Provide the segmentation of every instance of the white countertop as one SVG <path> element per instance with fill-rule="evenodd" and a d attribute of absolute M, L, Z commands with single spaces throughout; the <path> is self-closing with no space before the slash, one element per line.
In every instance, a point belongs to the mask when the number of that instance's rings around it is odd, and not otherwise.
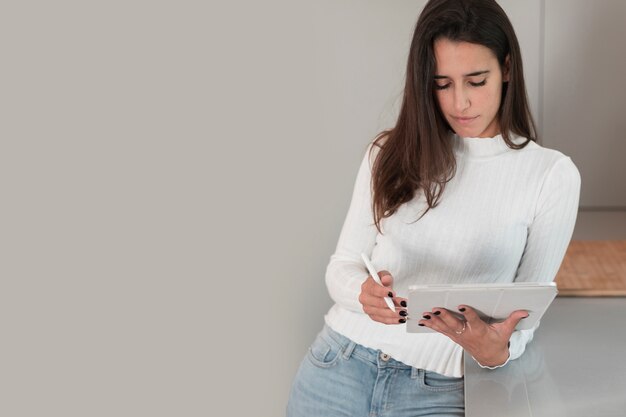
<path fill-rule="evenodd" d="M 626 298 L 557 298 L 548 310 L 535 334 L 534 340 L 529 343 L 524 354 L 504 367 L 494 370 L 480 368 L 468 355 L 465 360 L 465 387 L 466 417 L 580 417 L 626 417 Z"/>

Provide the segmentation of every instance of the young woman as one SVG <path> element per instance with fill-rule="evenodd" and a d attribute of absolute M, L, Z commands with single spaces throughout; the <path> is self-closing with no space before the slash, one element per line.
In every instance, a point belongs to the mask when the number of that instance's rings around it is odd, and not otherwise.
<path fill-rule="evenodd" d="M 326 285 L 335 304 L 325 316 L 325 326 L 311 346 L 294 380 L 287 408 L 289 417 L 341 416 L 464 416 L 463 350 L 482 367 L 497 368 L 521 356 L 535 330 L 513 330 L 528 312 L 516 310 L 505 322 L 489 325 L 479 319 L 470 306 L 459 305 L 462 321 L 446 309 L 436 307 L 419 317 L 407 317 L 408 286 L 420 283 L 476 283 L 552 281 L 559 268 L 575 226 L 580 190 L 580 174 L 569 156 L 536 144 L 537 136 L 527 101 L 519 45 L 509 19 L 495 0 L 430 0 L 420 14 L 411 43 L 403 102 L 395 128 L 383 132 L 369 145 L 358 172 L 350 207 L 337 244 L 326 271 Z M 374 283 L 359 254 L 369 255 L 384 285 Z M 416 320 L 433 333 L 406 333 L 406 320 Z M 396 311 L 387 308 L 384 298 L 391 295 Z"/>

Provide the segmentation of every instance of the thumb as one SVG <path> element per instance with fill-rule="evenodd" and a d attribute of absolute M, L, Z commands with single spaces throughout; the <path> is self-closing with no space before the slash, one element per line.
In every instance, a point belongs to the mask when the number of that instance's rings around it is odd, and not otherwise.
<path fill-rule="evenodd" d="M 383 286 L 387 287 L 391 287 L 393 283 L 393 278 L 389 271 L 384 270 L 378 272 L 379 277 Z"/>
<path fill-rule="evenodd" d="M 509 332 L 511 334 L 514 332 L 515 328 L 520 321 L 525 318 L 529 316 L 529 313 L 525 310 L 517 310 L 512 313 L 509 316 L 502 324 Z"/>

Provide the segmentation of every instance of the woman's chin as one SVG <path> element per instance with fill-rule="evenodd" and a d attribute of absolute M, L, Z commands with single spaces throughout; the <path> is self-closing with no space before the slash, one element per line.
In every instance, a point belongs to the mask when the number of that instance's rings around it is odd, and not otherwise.
<path fill-rule="evenodd" d="M 483 130 L 477 129 L 469 129 L 461 127 L 454 127 L 454 131 L 458 136 L 466 138 L 466 137 L 473 138 L 487 137 L 491 137 L 494 135 L 488 135 L 486 130 L 484 128 Z"/>
<path fill-rule="evenodd" d="M 456 134 L 461 137 L 477 137 L 478 135 L 478 133 L 473 130 L 461 128 L 456 128 L 455 131 Z"/>

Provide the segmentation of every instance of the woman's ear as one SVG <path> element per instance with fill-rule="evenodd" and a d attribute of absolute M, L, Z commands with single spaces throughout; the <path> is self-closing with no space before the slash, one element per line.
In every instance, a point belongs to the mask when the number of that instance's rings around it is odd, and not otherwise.
<path fill-rule="evenodd" d="M 508 54 L 505 59 L 503 70 L 502 81 L 505 82 L 509 82 L 510 80 L 510 55 Z"/>

